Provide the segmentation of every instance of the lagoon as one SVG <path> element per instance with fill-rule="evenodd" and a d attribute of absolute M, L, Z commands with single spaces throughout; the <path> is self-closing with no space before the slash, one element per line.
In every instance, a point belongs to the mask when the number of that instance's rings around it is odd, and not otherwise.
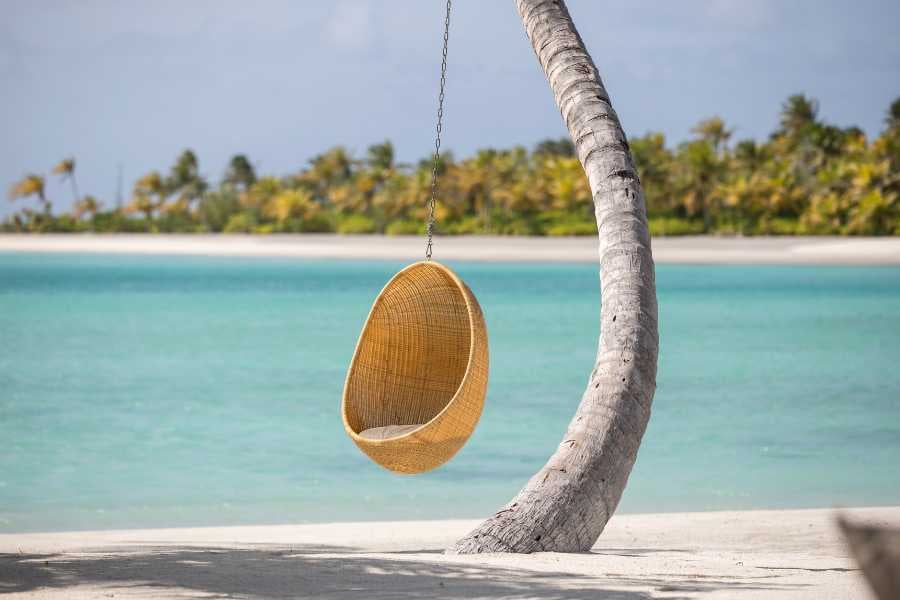
<path fill-rule="evenodd" d="M 489 325 L 492 367 L 488 398 L 482 421 L 468 445 L 444 468 L 415 478 L 395 476 L 369 463 L 343 434 L 338 408 L 345 370 L 372 299 L 401 262 L 367 261 L 0 253 L 0 532 L 232 524 L 483 517 L 508 499 L 552 452 L 576 406 L 592 366 L 599 324 L 599 283 L 594 265 L 450 263 L 477 293 Z M 650 425 L 621 508 L 625 513 L 900 504 L 900 267 L 658 266 L 661 341 L 659 384 Z"/>

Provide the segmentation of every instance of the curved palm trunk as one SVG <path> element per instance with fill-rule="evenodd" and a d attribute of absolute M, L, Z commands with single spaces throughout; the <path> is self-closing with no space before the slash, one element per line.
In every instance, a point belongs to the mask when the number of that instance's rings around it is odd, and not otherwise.
<path fill-rule="evenodd" d="M 51 204 L 46 197 L 43 186 L 37 193 L 39 201 L 42 206 L 45 215 L 50 216 L 52 212 Z"/>
<path fill-rule="evenodd" d="M 642 190 L 625 137 L 596 68 L 581 39 L 562 0 L 516 0 L 517 6 L 539 61 L 549 81 L 591 186 L 599 234 L 602 297 L 600 342 L 596 362 L 580 404 L 559 447 L 546 464 L 507 505 L 448 550 L 456 553 L 562 551 L 586 551 L 595 543 L 618 504 L 633 465 L 649 416 L 655 385 L 658 349 L 657 310 L 653 263 Z"/>
<path fill-rule="evenodd" d="M 74 202 L 78 203 L 79 197 L 79 192 L 75 175 L 74 170 L 70 175 L 71 185 L 73 194 Z"/>

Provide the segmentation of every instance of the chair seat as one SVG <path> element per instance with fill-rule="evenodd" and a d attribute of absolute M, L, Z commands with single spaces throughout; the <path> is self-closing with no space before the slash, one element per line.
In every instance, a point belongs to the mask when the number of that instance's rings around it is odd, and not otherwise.
<path fill-rule="evenodd" d="M 411 425 L 391 425 L 366 429 L 362 431 L 359 435 L 364 438 L 374 440 L 382 440 L 401 436 L 421 427 L 423 424 L 413 424 Z"/>

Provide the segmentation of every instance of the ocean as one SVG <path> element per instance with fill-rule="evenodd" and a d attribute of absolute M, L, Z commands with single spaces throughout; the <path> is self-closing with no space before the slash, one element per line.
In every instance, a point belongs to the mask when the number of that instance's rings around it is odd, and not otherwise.
<path fill-rule="evenodd" d="M 485 311 L 491 343 L 490 385 L 483 418 L 467 446 L 445 467 L 416 477 L 394 475 L 369 462 L 343 433 L 339 410 L 345 371 L 372 300 L 401 263 L 274 259 L 0 253 L 0 532 L 175 526 L 485 517 L 510 498 L 555 449 L 577 404 L 593 365 L 599 329 L 599 279 L 592 265 L 450 263 L 469 284 Z M 900 267 L 657 266 L 661 344 L 658 385 L 649 427 L 619 511 L 646 512 L 900 504 Z"/>

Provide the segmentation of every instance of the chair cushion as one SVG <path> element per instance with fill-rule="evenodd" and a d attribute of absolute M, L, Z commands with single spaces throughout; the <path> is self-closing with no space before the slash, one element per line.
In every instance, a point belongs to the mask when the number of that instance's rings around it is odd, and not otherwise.
<path fill-rule="evenodd" d="M 422 426 L 422 424 L 413 424 L 411 425 L 391 425 L 366 429 L 359 433 L 361 437 L 374 440 L 382 440 L 401 436 L 414 430 Z"/>

